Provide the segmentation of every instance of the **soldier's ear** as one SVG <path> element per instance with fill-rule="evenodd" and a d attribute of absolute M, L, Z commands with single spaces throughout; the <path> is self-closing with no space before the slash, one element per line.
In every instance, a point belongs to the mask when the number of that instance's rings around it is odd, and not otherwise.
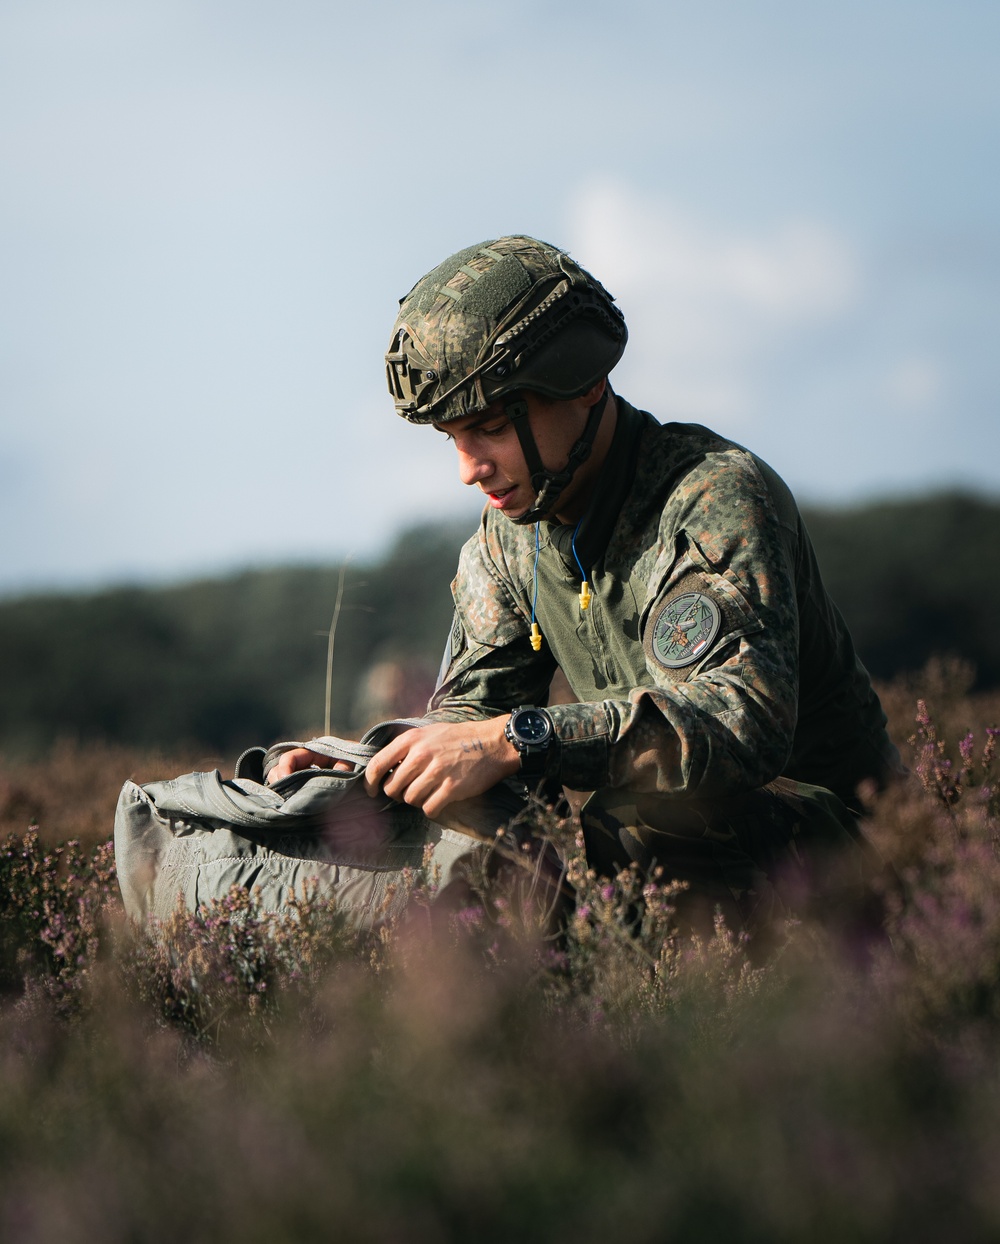
<path fill-rule="evenodd" d="M 600 400 L 607 386 L 607 378 L 605 377 L 595 383 L 589 391 L 583 396 L 583 400 L 588 407 L 593 406 L 596 402 Z"/>

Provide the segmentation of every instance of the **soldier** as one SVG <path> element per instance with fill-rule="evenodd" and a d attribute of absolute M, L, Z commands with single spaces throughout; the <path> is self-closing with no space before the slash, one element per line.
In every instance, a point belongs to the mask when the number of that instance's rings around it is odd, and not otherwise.
<path fill-rule="evenodd" d="M 445 821 L 456 801 L 487 795 L 512 778 L 588 793 L 581 815 L 590 862 L 608 873 L 632 861 L 688 884 L 684 918 L 703 929 L 719 905 L 735 928 L 752 929 L 802 893 L 823 890 L 838 860 L 864 872 L 866 858 L 856 816 L 858 787 L 900 769 L 882 710 L 841 616 L 825 592 L 811 544 L 789 490 L 773 470 L 751 452 L 699 425 L 660 422 L 613 393 L 607 379 L 627 345 L 625 319 L 604 287 L 564 252 L 529 237 L 511 236 L 460 250 L 419 281 L 402 301 L 386 358 L 389 387 L 399 415 L 443 432 L 457 450 L 460 478 L 487 498 L 478 533 L 465 545 L 453 587 L 455 614 L 444 666 L 423 727 L 400 735 L 368 764 L 365 785 Z M 556 667 L 563 671 L 578 702 L 546 706 Z M 306 749 L 288 752 L 273 777 L 324 760 Z"/>

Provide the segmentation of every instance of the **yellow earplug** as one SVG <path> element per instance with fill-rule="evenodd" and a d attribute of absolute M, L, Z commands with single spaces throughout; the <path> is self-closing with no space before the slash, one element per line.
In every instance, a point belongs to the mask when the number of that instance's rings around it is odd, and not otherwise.
<path fill-rule="evenodd" d="M 589 607 L 591 599 L 591 594 L 588 583 L 584 578 L 581 584 L 580 594 L 579 598 L 581 611 L 586 611 Z"/>
<path fill-rule="evenodd" d="M 542 644 L 542 636 L 537 622 L 532 622 L 530 640 L 533 650 L 536 652 L 540 651 Z"/>

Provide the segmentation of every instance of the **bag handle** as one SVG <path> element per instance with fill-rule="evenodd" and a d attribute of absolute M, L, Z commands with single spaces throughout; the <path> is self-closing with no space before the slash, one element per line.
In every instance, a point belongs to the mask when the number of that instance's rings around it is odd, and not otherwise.
<path fill-rule="evenodd" d="M 425 718 L 404 718 L 381 722 L 369 729 L 358 742 L 334 736 L 320 736 L 304 742 L 296 741 L 278 742 L 262 752 L 262 772 L 265 779 L 282 755 L 291 750 L 302 748 L 315 752 L 332 760 L 352 763 L 356 772 L 363 768 L 386 744 L 406 730 L 428 724 Z M 244 760 L 252 752 L 259 752 L 264 749 L 247 749 L 237 763 L 237 775 L 240 776 L 241 767 L 245 769 Z"/>

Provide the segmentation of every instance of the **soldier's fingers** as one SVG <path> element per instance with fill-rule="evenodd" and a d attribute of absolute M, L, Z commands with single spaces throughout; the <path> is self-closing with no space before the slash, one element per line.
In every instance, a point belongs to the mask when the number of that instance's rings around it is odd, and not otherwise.
<path fill-rule="evenodd" d="M 432 791 L 422 797 L 419 805 L 424 814 L 428 819 L 433 820 L 450 804 L 458 797 L 456 785 L 452 780 L 447 779 L 436 784 Z"/>
<path fill-rule="evenodd" d="M 391 796 L 400 802 L 425 810 L 430 803 L 440 798 L 442 791 L 442 783 L 441 778 L 426 770 L 408 772 L 402 769 L 396 771 L 391 780 L 392 791 L 384 787 Z"/>
<path fill-rule="evenodd" d="M 365 769 L 364 785 L 367 795 L 374 797 L 382 792 L 384 780 L 398 765 L 406 755 L 408 750 L 407 735 L 416 731 L 409 731 L 388 744 L 371 759 Z"/>
<path fill-rule="evenodd" d="M 417 803 L 410 795 L 411 788 L 423 788 L 428 781 L 427 768 L 427 761 L 418 754 L 410 753 L 400 758 L 386 774 L 382 781 L 381 788 L 383 792 L 399 802 Z"/>
<path fill-rule="evenodd" d="M 332 767 L 329 758 L 305 748 L 296 748 L 283 753 L 269 772 L 266 779 L 267 784 L 273 784 L 283 778 L 289 776 L 293 773 L 312 766 L 326 768 Z M 333 768 L 352 768 L 349 764 L 338 761 L 332 765 Z"/>
<path fill-rule="evenodd" d="M 296 771 L 305 765 L 299 760 L 311 754 L 305 749 L 293 749 L 280 756 L 267 775 L 266 782 L 272 784 Z"/>

